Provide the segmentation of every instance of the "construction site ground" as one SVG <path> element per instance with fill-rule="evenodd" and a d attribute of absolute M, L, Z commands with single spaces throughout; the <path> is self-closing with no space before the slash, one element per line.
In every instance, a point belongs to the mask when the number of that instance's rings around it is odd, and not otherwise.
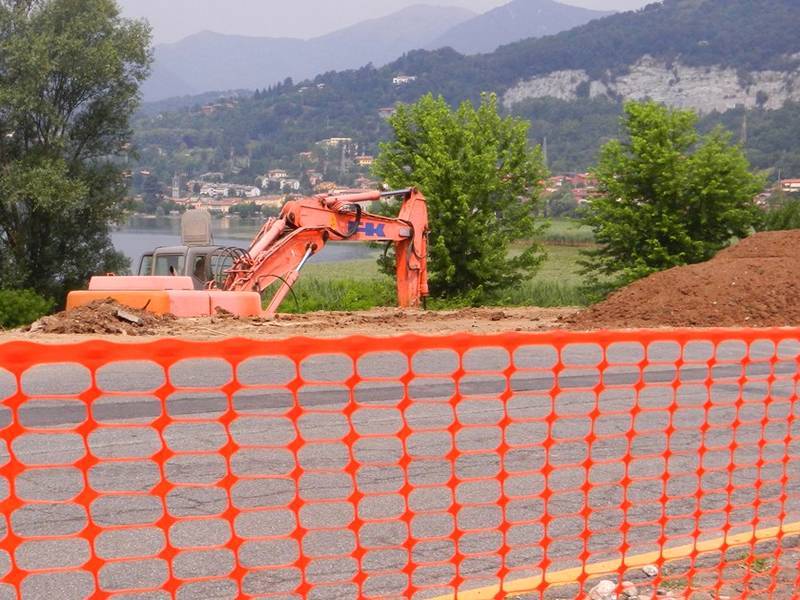
<path fill-rule="evenodd" d="M 234 337 L 258 339 L 284 338 L 298 336 L 329 337 L 342 337 L 355 335 L 386 336 L 413 333 L 425 335 L 438 335 L 465 331 L 482 334 L 510 331 L 543 331 L 558 328 L 578 311 L 573 308 L 544 309 L 540 308 L 506 308 L 500 309 L 482 308 L 432 312 L 384 308 L 361 312 L 311 313 L 300 315 L 281 315 L 271 320 L 238 318 L 228 315 L 220 315 L 212 318 L 178 319 L 166 317 L 154 317 L 134 311 L 130 311 L 143 321 L 138 325 L 119 318 L 116 313 L 124 307 L 109 304 L 101 307 L 47 317 L 30 330 L 21 329 L 0 333 L 0 342 L 22 340 L 50 343 L 64 343 L 94 339 L 107 339 L 117 341 L 142 341 L 142 337 L 174 337 L 193 340 L 210 340 Z"/>

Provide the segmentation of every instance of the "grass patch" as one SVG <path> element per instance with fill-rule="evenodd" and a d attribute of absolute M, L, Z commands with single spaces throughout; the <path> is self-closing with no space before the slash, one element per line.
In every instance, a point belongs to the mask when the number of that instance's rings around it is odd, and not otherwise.
<path fill-rule="evenodd" d="M 543 279 L 537 279 L 524 282 L 519 286 L 506 292 L 496 303 L 500 306 L 533 306 L 547 308 L 581 306 L 588 305 L 588 299 L 581 290 L 579 284 L 574 282 Z"/>
<path fill-rule="evenodd" d="M 570 246 L 547 246 L 546 249 L 548 256 L 540 269 L 534 277 L 532 281 L 549 282 L 558 282 L 563 284 L 578 285 L 582 282 L 582 276 L 580 275 L 578 261 L 582 259 L 581 248 Z"/>
<path fill-rule="evenodd" d="M 381 273 L 375 260 L 371 258 L 331 263 L 312 263 L 305 268 L 301 278 L 294 287 L 297 302 L 290 292 L 279 311 L 290 313 L 301 313 L 317 311 L 343 311 L 366 310 L 376 307 L 396 306 L 396 292 L 394 279 Z M 482 304 L 488 306 L 535 306 L 542 307 L 585 306 L 590 301 L 581 290 L 581 279 L 577 263 L 581 256 L 578 246 L 547 246 L 548 257 L 535 277 L 501 293 L 495 298 Z M 470 306 L 469 300 L 429 300 L 428 307 L 433 310 L 452 310 Z"/>
<path fill-rule="evenodd" d="M 280 307 L 280 312 L 291 313 L 300 313 L 320 311 L 333 311 L 368 310 L 375 307 L 396 305 L 396 296 L 395 283 L 386 277 L 369 279 L 344 278 L 340 279 L 313 277 L 301 278 L 294 286 L 294 297 L 290 292 Z"/>
<path fill-rule="evenodd" d="M 389 279 L 386 275 L 381 273 L 378 266 L 375 258 L 370 258 L 366 259 L 360 259 L 330 263 L 313 263 L 309 264 L 303 269 L 300 283 L 307 279 L 316 279 L 328 281 L 355 280 L 360 281 L 371 281 L 377 279 L 384 278 Z"/>
<path fill-rule="evenodd" d="M 579 220 L 564 218 L 555 218 L 547 221 L 549 225 L 548 229 L 544 232 L 540 239 L 541 243 L 547 245 L 570 246 L 588 246 L 594 244 L 595 240 L 593 231 L 590 227 L 583 225 Z"/>

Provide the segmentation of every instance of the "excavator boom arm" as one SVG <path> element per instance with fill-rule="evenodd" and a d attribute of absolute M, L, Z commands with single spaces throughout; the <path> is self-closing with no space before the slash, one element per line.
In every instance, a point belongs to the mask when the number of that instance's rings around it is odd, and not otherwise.
<path fill-rule="evenodd" d="M 415 188 L 391 193 L 371 192 L 313 197 L 287 203 L 277 219 L 270 219 L 255 238 L 248 252 L 240 258 L 228 272 L 224 289 L 234 291 L 257 291 L 262 293 L 275 284 L 280 284 L 266 310 L 269 316 L 274 315 L 283 300 L 299 277 L 300 271 L 310 257 L 317 253 L 330 241 L 365 242 L 394 242 L 397 261 L 397 284 L 398 302 L 401 307 L 417 307 L 428 294 L 427 271 L 427 251 L 428 217 L 425 199 Z M 403 200 L 398 219 L 364 212 L 359 203 L 378 200 L 387 195 L 401 195 Z"/>

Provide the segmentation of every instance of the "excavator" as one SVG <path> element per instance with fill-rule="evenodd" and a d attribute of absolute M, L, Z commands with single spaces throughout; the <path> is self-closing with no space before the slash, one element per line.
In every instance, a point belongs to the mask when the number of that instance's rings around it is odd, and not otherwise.
<path fill-rule="evenodd" d="M 182 245 L 158 248 L 142 257 L 137 274 L 130 276 L 93 276 L 87 290 L 69 292 L 67 309 L 110 298 L 122 304 L 157 314 L 171 314 L 177 317 L 213 316 L 221 310 L 242 317 L 274 317 L 311 257 L 320 252 L 328 242 L 382 242 L 394 244 L 397 267 L 396 275 L 398 304 L 402 307 L 419 307 L 428 295 L 427 259 L 428 215 L 425 198 L 416 188 L 393 191 L 354 191 L 315 196 L 287 202 L 278 216 L 268 219 L 247 249 L 213 245 L 210 213 L 202 210 L 187 211 L 182 220 Z M 391 218 L 363 211 L 362 203 L 379 201 L 391 197 L 400 198 L 402 202 L 398 218 Z"/>

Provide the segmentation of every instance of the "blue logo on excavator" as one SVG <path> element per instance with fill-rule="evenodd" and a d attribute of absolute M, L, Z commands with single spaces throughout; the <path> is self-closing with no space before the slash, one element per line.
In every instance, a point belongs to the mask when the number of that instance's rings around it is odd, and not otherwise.
<path fill-rule="evenodd" d="M 359 226 L 357 232 L 366 236 L 367 237 L 373 237 L 380 238 L 385 237 L 385 224 L 364 223 Z M 351 228 L 356 225 L 356 221 L 352 221 L 348 224 Z"/>

